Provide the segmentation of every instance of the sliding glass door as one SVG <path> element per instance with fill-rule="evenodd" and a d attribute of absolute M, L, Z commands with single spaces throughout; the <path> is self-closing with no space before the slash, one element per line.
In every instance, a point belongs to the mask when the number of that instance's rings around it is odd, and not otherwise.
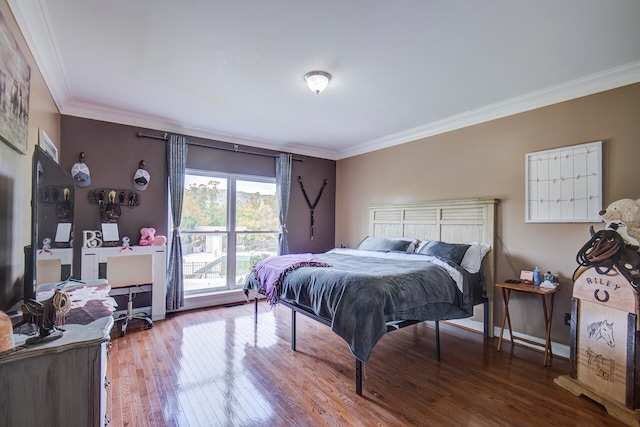
<path fill-rule="evenodd" d="M 184 261 L 183 267 L 185 295 L 225 291 L 241 288 L 252 267 L 257 261 L 277 253 L 278 212 L 275 196 L 275 179 L 240 175 L 219 174 L 188 170 L 185 177 L 184 199 L 181 231 Z"/>

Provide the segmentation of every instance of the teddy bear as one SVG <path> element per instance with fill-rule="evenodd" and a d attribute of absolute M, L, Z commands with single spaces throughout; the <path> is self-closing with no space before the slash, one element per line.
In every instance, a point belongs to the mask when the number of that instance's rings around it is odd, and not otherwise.
<path fill-rule="evenodd" d="M 42 251 L 49 251 L 51 248 L 51 238 L 47 237 L 48 238 L 44 238 L 43 241 Z"/>
<path fill-rule="evenodd" d="M 142 228 L 140 231 L 141 237 L 139 243 L 140 246 L 149 246 L 154 245 L 155 239 L 155 235 L 156 231 L 155 228 Z"/>
<path fill-rule="evenodd" d="M 606 228 L 614 230 L 621 236 L 627 245 L 632 246 L 636 248 L 640 248 L 640 200 L 625 199 L 621 199 L 611 203 L 607 208 L 598 213 L 606 224 Z"/>

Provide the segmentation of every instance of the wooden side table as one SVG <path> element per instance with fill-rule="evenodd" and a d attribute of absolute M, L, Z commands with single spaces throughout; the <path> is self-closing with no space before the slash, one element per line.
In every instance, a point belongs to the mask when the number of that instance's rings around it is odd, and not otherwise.
<path fill-rule="evenodd" d="M 498 283 L 494 285 L 502 289 L 504 304 L 504 312 L 502 320 L 500 336 L 497 350 L 501 351 L 505 321 L 508 325 L 511 343 L 514 344 L 515 339 L 535 345 L 544 347 L 544 361 L 543 366 L 548 366 L 548 356 L 553 356 L 550 337 L 555 294 L 559 289 L 559 287 L 553 288 L 546 288 L 524 283 Z M 533 294 L 537 294 L 541 296 L 543 309 L 546 332 L 546 338 L 544 346 L 537 342 L 518 336 L 514 336 L 512 329 L 508 306 L 511 293 L 513 291 Z M 546 296 L 550 295 L 550 306 L 548 311 L 547 306 Z"/>

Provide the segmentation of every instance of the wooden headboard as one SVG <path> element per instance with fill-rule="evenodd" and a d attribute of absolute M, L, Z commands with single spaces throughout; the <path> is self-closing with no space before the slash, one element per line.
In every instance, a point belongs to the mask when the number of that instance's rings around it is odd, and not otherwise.
<path fill-rule="evenodd" d="M 489 303 L 488 312 L 488 319 L 483 319 L 488 323 L 490 336 L 493 332 L 493 296 L 495 264 L 495 226 L 497 199 L 489 198 L 433 201 L 411 204 L 369 206 L 369 235 L 379 237 L 406 237 L 422 240 L 438 240 L 450 243 L 484 242 L 491 246 L 490 252 L 485 256 L 483 264 L 483 272 L 485 279 L 485 293 Z"/>

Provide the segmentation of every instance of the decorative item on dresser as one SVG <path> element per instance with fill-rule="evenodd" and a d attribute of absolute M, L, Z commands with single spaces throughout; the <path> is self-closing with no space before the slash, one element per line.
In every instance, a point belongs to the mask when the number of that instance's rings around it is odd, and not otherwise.
<path fill-rule="evenodd" d="M 404 205 L 370 207 L 370 235 L 355 249 L 335 249 L 324 254 L 308 254 L 300 260 L 292 259 L 290 266 L 283 257 L 273 257 L 257 264 L 245 285 L 245 293 L 258 292 L 266 294 L 272 303 L 282 304 L 292 309 L 291 348 L 295 350 L 295 316 L 298 312 L 329 326 L 346 341 L 356 359 L 356 394 L 362 395 L 362 362 L 368 360 L 375 345 L 385 333 L 427 320 L 436 320 L 436 358 L 439 359 L 439 321 L 471 317 L 474 313 L 474 306 L 482 303 L 484 307 L 483 327 L 486 337 L 492 333 L 493 255 L 495 212 L 496 199 L 474 199 Z M 426 240 L 414 254 L 415 239 Z M 466 260 L 467 251 L 474 260 Z M 255 299 L 256 323 L 258 306 Z"/>

